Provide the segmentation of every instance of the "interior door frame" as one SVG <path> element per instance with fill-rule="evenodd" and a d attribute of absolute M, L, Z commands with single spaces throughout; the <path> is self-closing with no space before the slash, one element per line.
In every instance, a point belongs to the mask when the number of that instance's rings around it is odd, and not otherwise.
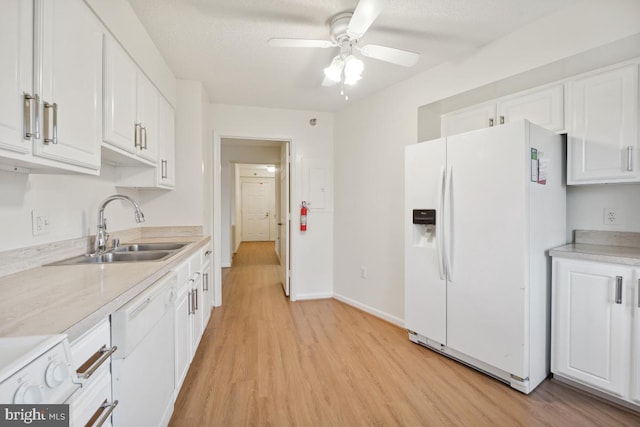
<path fill-rule="evenodd" d="M 218 307 L 222 305 L 222 267 L 221 246 L 222 224 L 221 217 L 222 213 L 221 198 L 221 170 L 222 166 L 221 159 L 221 153 L 222 139 L 246 139 L 270 141 L 283 141 L 289 148 L 289 210 L 287 217 L 291 220 L 291 206 L 292 194 L 297 194 L 298 189 L 296 184 L 297 180 L 296 168 L 292 164 L 292 159 L 295 159 L 296 148 L 295 141 L 289 136 L 269 136 L 262 134 L 251 135 L 244 132 L 224 131 L 213 130 L 212 171 L 213 206 L 211 222 L 212 226 L 213 260 L 214 306 Z M 289 280 L 289 300 L 297 301 L 295 283 L 295 266 L 296 258 L 295 254 L 296 242 L 290 227 L 286 227 L 288 236 Z"/>

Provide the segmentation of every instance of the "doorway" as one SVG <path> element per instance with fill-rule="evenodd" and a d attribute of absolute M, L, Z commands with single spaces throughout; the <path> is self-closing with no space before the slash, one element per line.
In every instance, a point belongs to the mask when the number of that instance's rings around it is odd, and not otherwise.
<path fill-rule="evenodd" d="M 221 246 L 220 250 L 221 258 L 220 267 L 225 268 L 230 267 L 241 242 L 272 241 L 280 265 L 279 272 L 283 290 L 286 296 L 290 296 L 290 205 L 290 172 L 289 147 L 290 141 L 220 137 L 220 168 Z"/>

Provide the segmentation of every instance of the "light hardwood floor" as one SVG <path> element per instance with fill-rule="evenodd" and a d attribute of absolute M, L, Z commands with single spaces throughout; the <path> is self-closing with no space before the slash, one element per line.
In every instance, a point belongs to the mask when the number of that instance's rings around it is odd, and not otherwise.
<path fill-rule="evenodd" d="M 465 366 L 410 342 L 406 331 L 335 300 L 291 302 L 284 296 L 278 277 L 277 262 L 272 243 L 242 243 L 231 269 L 225 272 L 223 283 L 223 306 L 214 310 L 175 406 L 171 426 L 237 426 L 241 425 L 304 426 L 640 426 L 640 415 L 616 407 L 551 380 L 547 380 L 528 396 Z"/>

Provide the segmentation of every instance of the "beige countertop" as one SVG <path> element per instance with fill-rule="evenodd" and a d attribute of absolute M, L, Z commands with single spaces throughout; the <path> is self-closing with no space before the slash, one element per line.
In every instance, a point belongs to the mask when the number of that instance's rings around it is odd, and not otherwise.
<path fill-rule="evenodd" d="M 67 333 L 70 340 L 75 339 L 114 311 L 200 249 L 208 244 L 210 236 L 180 236 L 176 237 L 142 238 L 135 242 L 171 241 L 191 243 L 164 261 L 87 265 L 43 266 L 8 275 L 0 278 L 0 337 Z"/>
<path fill-rule="evenodd" d="M 632 232 L 617 232 L 593 230 L 576 230 L 574 233 L 574 243 L 569 244 L 555 248 L 550 250 L 549 255 L 557 257 L 621 264 L 636 266 L 640 266 L 640 233 Z"/>

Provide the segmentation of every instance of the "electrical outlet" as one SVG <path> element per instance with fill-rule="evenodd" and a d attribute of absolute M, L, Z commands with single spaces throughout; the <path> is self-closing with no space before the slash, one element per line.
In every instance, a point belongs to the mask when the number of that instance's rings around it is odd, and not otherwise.
<path fill-rule="evenodd" d="M 610 208 L 605 208 L 604 211 L 604 224 L 607 225 L 616 225 L 618 222 L 618 217 L 616 209 Z"/>
<path fill-rule="evenodd" d="M 367 278 L 367 268 L 365 266 L 361 266 L 360 269 L 360 277 L 364 279 L 365 278 Z"/>
<path fill-rule="evenodd" d="M 47 211 L 41 210 L 32 210 L 32 231 L 34 236 L 48 233 L 49 231 L 50 224 Z"/>

